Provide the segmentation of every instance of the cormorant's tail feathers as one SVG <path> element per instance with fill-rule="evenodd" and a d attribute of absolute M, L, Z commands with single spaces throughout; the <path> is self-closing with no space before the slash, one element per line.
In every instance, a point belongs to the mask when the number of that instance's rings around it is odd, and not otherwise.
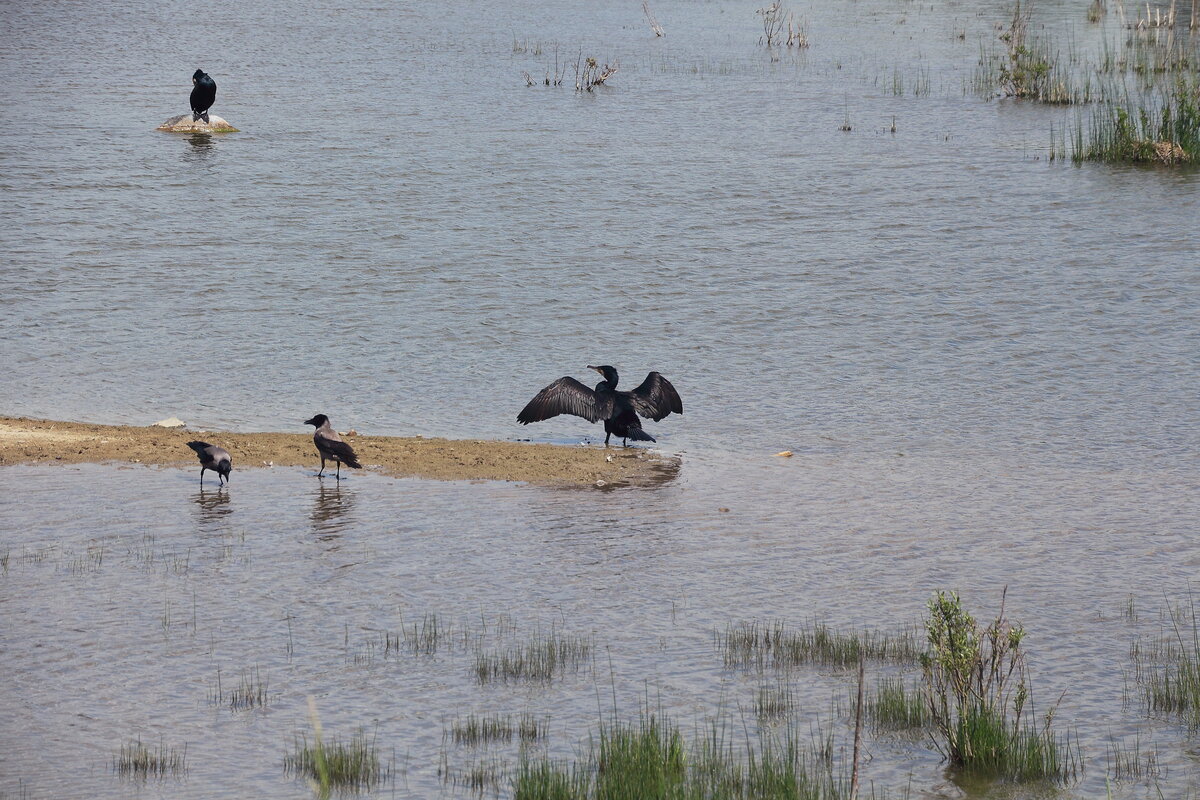
<path fill-rule="evenodd" d="M 641 441 L 656 442 L 656 438 L 645 432 L 642 428 L 632 426 L 628 428 L 626 437 L 628 440 Z"/>

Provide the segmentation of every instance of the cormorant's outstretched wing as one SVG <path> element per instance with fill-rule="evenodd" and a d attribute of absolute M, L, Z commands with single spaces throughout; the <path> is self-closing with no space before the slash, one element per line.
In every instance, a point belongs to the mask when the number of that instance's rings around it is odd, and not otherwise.
<path fill-rule="evenodd" d="M 524 424 L 545 420 L 564 413 L 581 417 L 593 423 L 599 420 L 608 418 L 612 412 L 612 394 L 599 395 L 592 389 L 569 376 L 558 379 L 540 391 L 521 411 L 516 418 L 519 423 Z"/>
<path fill-rule="evenodd" d="M 682 401 L 672 384 L 658 372 L 652 370 L 641 384 L 629 393 L 639 415 L 658 421 L 672 413 L 683 414 Z"/>

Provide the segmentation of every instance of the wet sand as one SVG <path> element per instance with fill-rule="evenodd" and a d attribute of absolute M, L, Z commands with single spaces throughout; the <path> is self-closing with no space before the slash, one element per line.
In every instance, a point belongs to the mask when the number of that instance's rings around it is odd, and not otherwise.
<path fill-rule="evenodd" d="M 536 444 L 511 442 L 390 437 L 361 435 L 347 437 L 365 468 L 393 476 L 456 480 L 498 480 L 550 485 L 634 485 L 658 483 L 675 476 L 680 460 L 641 448 Z M 185 442 L 198 439 L 226 448 L 232 456 L 234 470 L 271 467 L 320 467 L 311 435 L 282 433 L 229 433 L 155 427 L 113 426 L 0 416 L 0 465 L 59 463 L 115 463 L 200 468 L 197 459 Z"/>

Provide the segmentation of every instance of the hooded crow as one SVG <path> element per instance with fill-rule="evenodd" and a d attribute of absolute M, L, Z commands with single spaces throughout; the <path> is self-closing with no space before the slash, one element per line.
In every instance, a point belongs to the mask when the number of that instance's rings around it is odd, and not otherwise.
<path fill-rule="evenodd" d="M 361 469 L 361 465 L 351 447 L 345 443 L 332 427 L 326 415 L 318 414 L 303 423 L 315 426 L 314 443 L 321 457 L 321 469 L 317 477 L 323 475 L 326 460 L 331 460 L 338 464 L 337 477 L 340 481 L 340 467 L 343 463 L 352 468 Z"/>
<path fill-rule="evenodd" d="M 210 470 L 217 472 L 222 485 L 228 481 L 232 466 L 230 454 L 223 448 L 200 441 L 190 441 L 186 444 L 196 453 L 201 465 L 201 486 L 203 482 L 204 472 Z"/>

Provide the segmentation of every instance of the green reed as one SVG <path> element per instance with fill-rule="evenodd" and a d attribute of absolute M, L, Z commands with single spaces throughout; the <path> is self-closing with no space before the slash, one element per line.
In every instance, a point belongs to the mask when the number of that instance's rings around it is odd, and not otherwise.
<path fill-rule="evenodd" d="M 804 745 L 791 729 L 782 740 L 768 740 L 757 746 L 734 746 L 726 726 L 714 723 L 711 731 L 688 740 L 671 721 L 644 710 L 634 722 L 603 722 L 578 761 L 558 762 L 547 759 L 524 759 L 513 781 L 514 800 L 651 800 L 668 798 L 718 800 L 838 800 L 849 797 L 848 783 L 834 775 L 822 748 Z"/>
<path fill-rule="evenodd" d="M 118 776 L 137 779 L 156 778 L 185 775 L 187 771 L 187 748 L 185 744 L 182 750 L 160 743 L 157 748 L 152 750 L 144 745 L 139 738 L 122 746 L 112 760 L 112 769 Z"/>
<path fill-rule="evenodd" d="M 548 682 L 569 671 L 577 670 L 591 659 L 592 647 L 591 639 L 552 632 L 545 636 L 536 636 L 525 644 L 500 652 L 476 654 L 475 674 L 479 683 L 519 681 L 534 682 Z"/>
<path fill-rule="evenodd" d="M 326 796 L 331 787 L 358 790 L 370 788 L 384 782 L 391 775 L 391 768 L 380 761 L 374 736 L 369 737 L 361 730 L 346 741 L 335 738 L 324 738 L 318 727 L 311 742 L 305 733 L 294 741 L 292 753 L 285 757 L 285 770 L 292 774 L 304 776 L 316 782 Z"/>
<path fill-rule="evenodd" d="M 717 633 L 717 646 L 722 653 L 726 667 L 769 666 L 786 667 L 804 664 L 816 664 L 846 668 L 857 665 L 860 660 L 910 664 L 917 664 L 922 651 L 915 629 L 903 628 L 890 632 L 836 630 L 823 623 L 806 623 L 798 627 L 790 627 L 779 621 L 751 621 L 728 625 L 724 633 Z"/>
<path fill-rule="evenodd" d="M 1150 663 L 1135 660 L 1135 679 L 1139 685 L 1147 713 L 1154 715 L 1175 717 L 1183 722 L 1192 732 L 1200 730 L 1200 626 L 1193 601 L 1186 607 L 1168 605 L 1173 641 L 1167 640 L 1145 654 Z"/>
<path fill-rule="evenodd" d="M 209 702 L 215 705 L 228 705 L 233 711 L 265 707 L 269 700 L 269 680 L 263 678 L 257 665 L 252 669 L 243 669 L 240 674 L 238 683 L 227 690 L 223 685 L 220 667 L 217 667 L 217 687 L 209 693 Z"/>
<path fill-rule="evenodd" d="M 874 691 L 867 699 L 864 710 L 871 726 L 875 732 L 922 729 L 931 725 L 932 719 L 926 699 L 919 687 L 909 687 L 901 677 L 880 678 Z"/>
<path fill-rule="evenodd" d="M 461 720 L 454 721 L 451 726 L 451 735 L 455 743 L 474 746 L 491 742 L 511 742 L 514 736 L 522 742 L 530 742 L 545 738 L 547 731 L 545 722 L 529 714 L 522 715 L 515 721 L 508 715 L 477 716 L 472 714 Z"/>
<path fill-rule="evenodd" d="M 766 721 L 784 718 L 796 709 L 797 704 L 794 692 L 790 684 L 786 681 L 781 681 L 774 686 L 764 685 L 758 687 L 754 702 L 754 709 L 756 717 L 761 721 Z"/>

